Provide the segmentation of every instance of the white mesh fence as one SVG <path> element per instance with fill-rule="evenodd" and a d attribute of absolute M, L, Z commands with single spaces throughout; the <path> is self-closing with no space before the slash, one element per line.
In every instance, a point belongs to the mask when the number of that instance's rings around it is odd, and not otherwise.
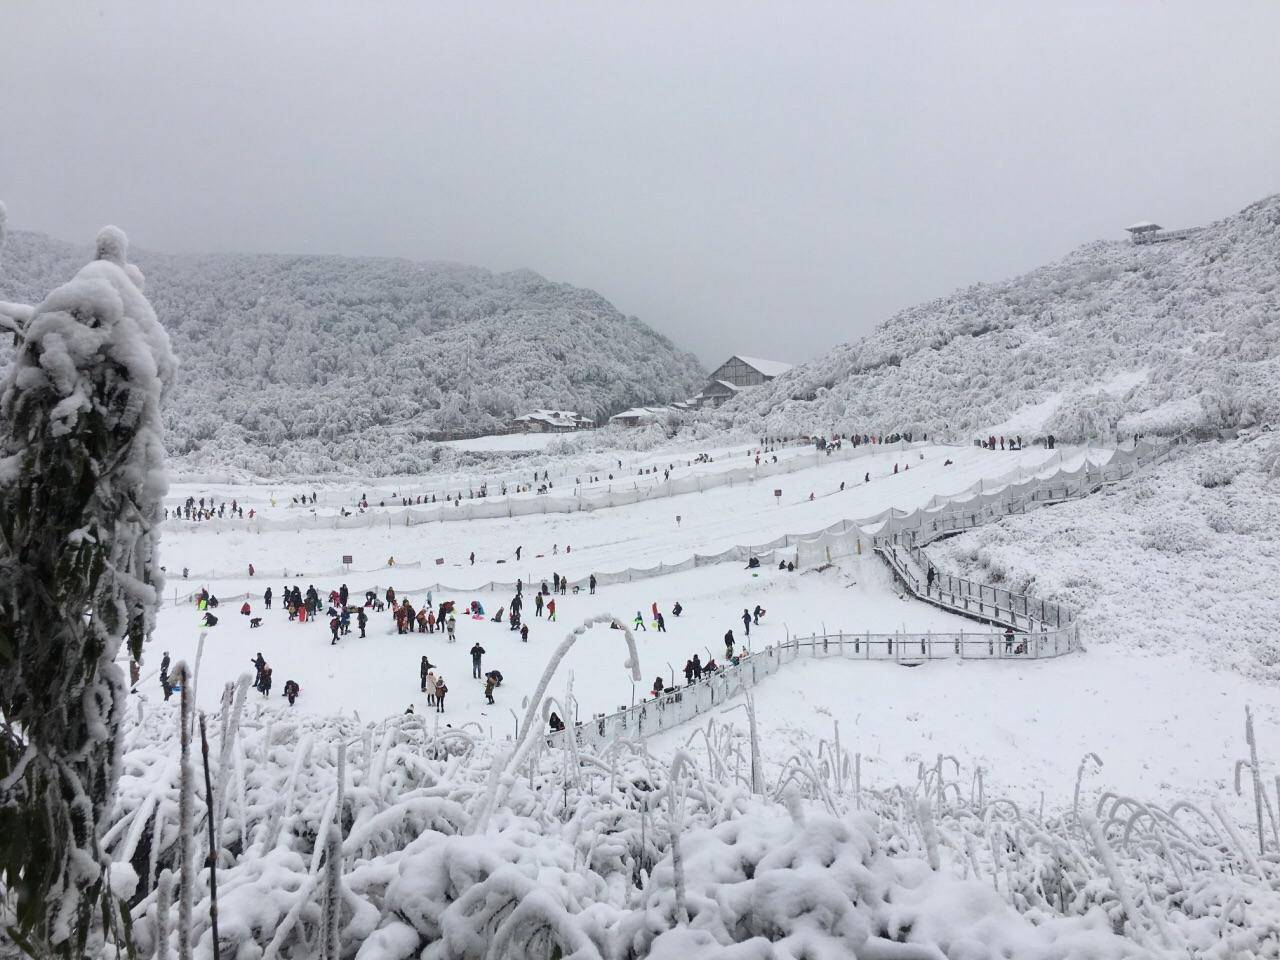
<path fill-rule="evenodd" d="M 1116 449 L 1104 464 L 1085 460 L 1079 467 L 1060 468 L 1047 476 L 1026 477 L 1024 471 L 1013 470 L 991 480 L 980 481 L 958 494 L 933 497 L 926 507 L 910 511 L 893 508 L 870 517 L 838 521 L 820 530 L 803 534 L 787 534 L 759 544 L 733 546 L 714 554 L 698 554 L 642 567 L 595 573 L 597 584 L 603 586 L 664 576 L 708 565 L 757 559 L 761 565 L 791 562 L 799 569 L 810 569 L 868 552 L 884 545 L 920 547 L 941 536 L 969 529 L 1011 515 L 1027 513 L 1044 505 L 1082 497 L 1106 484 L 1127 478 L 1141 467 L 1164 460 L 1173 444 L 1154 445 L 1143 441 L 1131 450 Z M 398 593 L 466 594 L 515 592 L 516 580 L 486 581 L 462 587 L 433 582 L 397 589 Z M 343 569 L 317 570 L 255 571 L 261 578 L 304 578 L 359 574 L 386 574 L 397 570 L 422 568 L 420 561 L 362 571 Z M 197 580 L 238 579 L 248 574 L 244 572 L 208 571 L 193 575 Z M 567 578 L 567 590 L 587 590 L 590 576 Z M 222 600 L 251 599 L 260 592 L 220 596 Z M 192 602 L 195 591 L 167 599 L 171 602 Z M 543 576 L 523 581 L 526 585 L 555 579 L 549 571 Z M 971 598 L 970 588 L 957 585 L 956 593 Z M 375 583 L 351 591 L 358 596 Z"/>
<path fill-rule="evenodd" d="M 888 444 L 866 444 L 800 454 L 773 462 L 663 480 L 647 477 L 613 481 L 606 490 L 565 495 L 554 493 L 524 496 L 494 496 L 403 508 L 379 508 L 346 516 L 303 514 L 289 518 L 214 518 L 197 522 L 174 518 L 165 522 L 168 529 L 197 529 L 214 524 L 218 529 L 263 532 L 408 526 L 430 523 L 484 519 L 500 519 L 532 515 L 592 511 L 743 484 L 800 471 L 831 462 L 845 462 L 878 453 L 900 451 L 925 446 L 900 442 Z"/>

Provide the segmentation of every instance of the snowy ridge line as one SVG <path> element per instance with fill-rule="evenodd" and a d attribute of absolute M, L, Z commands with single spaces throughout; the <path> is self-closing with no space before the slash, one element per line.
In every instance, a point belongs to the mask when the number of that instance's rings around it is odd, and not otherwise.
<path fill-rule="evenodd" d="M 770 563 L 786 558 L 802 569 L 831 563 L 838 559 L 857 556 L 874 547 L 875 538 L 898 535 L 926 528 L 936 535 L 955 532 L 1025 510 L 1029 501 L 1048 503 L 1083 496 L 1103 483 L 1125 478 L 1133 472 L 1132 464 L 1148 462 L 1164 448 L 1142 442 L 1136 449 L 1115 449 L 1107 462 L 1092 469 L 1088 449 L 1080 466 L 1071 469 L 1061 468 L 1049 476 L 1025 477 L 1026 471 L 1016 468 L 989 480 L 979 480 L 958 494 L 932 497 L 927 506 L 911 511 L 891 508 L 867 518 L 838 521 L 820 530 L 803 534 L 787 534 L 762 544 L 734 546 L 712 555 L 695 554 L 681 561 L 595 574 L 599 586 L 669 575 L 715 564 L 755 559 Z M 467 588 L 437 583 L 398 590 L 400 594 L 423 593 L 448 593 L 515 592 L 514 581 L 488 581 Z M 162 605 L 194 602 L 197 591 L 162 601 Z M 569 587 L 583 588 L 589 585 L 590 574 L 568 579 Z M 219 596 L 224 600 L 252 599 L 261 594 L 245 593 Z M 529 583 L 551 580 L 552 576 L 530 579 Z M 352 592 L 359 594 L 371 586 L 357 586 Z M 290 576 L 307 577 L 314 575 L 298 571 Z"/>
<path fill-rule="evenodd" d="M 630 481 L 632 489 L 610 489 L 598 494 L 584 493 L 563 497 L 551 493 L 528 497 L 498 496 L 419 508 L 387 509 L 385 514 L 364 513 L 347 516 L 310 517 L 278 520 L 265 518 L 192 521 L 175 518 L 165 521 L 166 529 L 189 531 L 208 529 L 216 522 L 218 531 L 281 532 L 323 529 L 351 529 L 387 526 L 413 526 L 435 522 L 496 519 L 552 513 L 588 512 L 699 492 L 801 471 L 830 462 L 848 461 L 887 451 L 903 451 L 927 445 L 924 441 L 910 443 L 899 441 L 891 444 L 862 444 L 856 447 L 842 447 L 829 453 L 818 451 L 755 466 L 677 478 L 642 487 L 634 480 Z"/>

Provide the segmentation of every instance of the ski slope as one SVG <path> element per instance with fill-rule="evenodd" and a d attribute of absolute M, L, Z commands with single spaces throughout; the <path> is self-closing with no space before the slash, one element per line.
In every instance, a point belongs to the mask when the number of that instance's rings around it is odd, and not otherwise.
<path fill-rule="evenodd" d="M 1058 469 L 1058 453 L 1031 448 L 1017 453 L 941 446 L 879 454 L 843 463 L 831 463 L 786 476 L 595 511 L 404 526 L 309 530 L 275 535 L 225 528 L 215 521 L 166 529 L 164 559 L 169 572 L 188 567 L 197 586 L 204 571 L 246 570 L 249 562 L 259 569 L 326 570 L 337 568 L 343 555 L 352 555 L 354 568 L 373 568 L 393 557 L 400 563 L 444 559 L 434 576 L 405 586 L 425 585 L 433 580 L 456 586 L 470 586 L 494 580 L 541 579 L 557 572 L 574 578 L 595 572 L 647 566 L 738 545 L 763 542 L 781 535 L 813 532 L 840 520 L 870 516 L 892 507 L 914 510 L 938 494 L 953 495 L 975 483 L 1021 467 L 1030 475 L 1050 465 Z M 237 580 L 222 592 L 240 593 L 251 585 Z M 523 547 L 520 562 L 515 559 L 516 546 Z"/>
<path fill-rule="evenodd" d="M 158 650 L 194 662 L 199 631 L 195 609 L 171 601 L 203 586 L 224 598 L 249 592 L 264 627 L 252 631 L 233 601 L 219 607 L 220 625 L 207 632 L 197 696 L 202 708 L 216 707 L 222 683 L 246 671 L 259 650 L 273 667 L 275 704 L 288 678 L 302 685 L 299 713 L 357 713 L 365 721 L 427 706 L 417 680 L 421 655 L 440 667 L 451 690 L 442 723 L 473 723 L 500 738 L 514 731 L 513 716 L 535 687 L 554 645 L 582 618 L 606 612 L 628 621 L 656 601 L 667 617 L 668 634 L 640 633 L 642 682 L 633 691 L 619 635 L 593 629 L 570 653 L 549 689 L 559 696 L 572 684 L 582 720 L 642 698 L 656 675 L 682 683 L 682 664 L 695 653 L 722 659 L 725 630 L 742 638 L 740 613 L 759 604 L 769 612 L 749 640 L 753 647 L 816 631 L 986 630 L 923 604 L 900 599 L 886 567 L 871 555 L 826 570 L 788 573 L 728 563 L 558 597 L 559 624 L 537 619 L 526 590 L 527 645 L 504 625 L 458 617 L 458 643 L 449 646 L 441 634 L 397 636 L 389 614 L 374 614 L 365 641 L 352 635 L 331 646 L 327 623 L 290 624 L 279 607 L 266 614 L 256 596 L 269 584 L 278 598 L 284 586 L 314 584 L 323 596 L 344 581 L 354 596 L 392 586 L 419 608 L 433 586 L 433 602 L 480 600 L 490 617 L 511 599 L 488 584 L 520 578 L 532 588 L 558 573 L 577 580 L 590 574 L 638 568 L 820 528 L 894 507 L 908 510 L 1011 470 L 1049 471 L 1078 462 L 1084 451 L 999 451 L 930 445 L 908 453 L 888 451 L 847 463 L 827 463 L 779 478 L 588 512 L 357 529 L 256 533 L 207 522 L 166 533 L 163 558 L 172 577 L 142 681 L 142 695 L 156 698 Z M 768 762 L 784 763 L 794 743 L 830 735 L 834 720 L 868 759 L 868 775 L 902 783 L 939 752 L 956 756 L 971 771 L 981 765 L 993 787 L 1026 802 L 1069 795 L 1082 754 L 1097 751 L 1107 764 L 1097 781 L 1150 797 L 1207 797 L 1221 790 L 1239 741 L 1242 703 L 1270 703 L 1265 687 L 1244 677 L 1210 676 L 1190 654 L 1087 650 L 1080 655 L 1043 663 L 932 663 L 909 669 L 890 664 L 831 661 L 789 664 L 755 690 Z M 486 704 L 466 651 L 477 641 L 485 648 L 484 669 L 500 669 L 506 678 L 493 707 Z M 1278 740 L 1280 717 L 1265 709 L 1258 718 L 1260 735 Z M 365 573 L 303 575 L 297 571 L 337 571 L 345 554 Z M 285 579 L 246 576 L 250 561 L 259 571 L 288 569 L 296 574 Z M 653 742 L 662 751 L 684 744 L 687 734 L 669 733 Z M 262 490 L 231 487 L 226 492 L 250 503 Z M 669 614 L 677 600 L 687 611 L 680 619 Z M 185 565 L 191 572 L 186 582 L 173 575 Z"/>

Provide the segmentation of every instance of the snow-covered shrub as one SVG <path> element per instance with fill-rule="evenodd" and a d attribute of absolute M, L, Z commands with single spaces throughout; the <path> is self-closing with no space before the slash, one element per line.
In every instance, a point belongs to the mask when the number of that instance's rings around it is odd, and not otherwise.
<path fill-rule="evenodd" d="M 1131 494 L 1135 500 L 1140 501 L 1150 500 L 1158 496 L 1158 488 L 1148 475 L 1139 475 L 1131 480 Z"/>
<path fill-rule="evenodd" d="M 1065 815 L 1036 816 L 1000 799 L 962 796 L 960 772 L 938 761 L 922 765 L 916 782 L 868 790 L 840 739 L 799 745 L 776 783 L 750 789 L 745 758 L 749 733 L 711 721 L 681 762 L 665 765 L 639 743 L 618 742 L 597 755 L 543 742 L 514 772 L 486 830 L 475 829 L 495 769 L 505 768 L 509 751 L 467 730 L 434 728 L 420 717 L 398 717 L 362 728 L 349 719 L 313 717 L 259 704 L 226 708 L 211 749 L 219 842 L 218 893 L 222 955 L 300 960 L 320 956 L 329 920 L 319 904 L 335 890 L 337 930 L 332 954 L 364 960 L 576 957 L 621 960 L 811 957 L 915 957 L 1121 960 L 1151 956 L 1155 944 L 1196 959 L 1265 957 L 1280 899 L 1243 849 L 1192 808 L 1177 815 L 1115 794 L 1063 806 Z M 139 954 L 161 954 L 175 934 L 167 918 L 167 875 L 176 844 L 176 712 L 165 702 L 126 726 L 127 761 L 107 845 L 138 892 L 130 910 Z M 191 931 L 197 957 L 212 954 L 208 870 L 195 877 Z M 209 811 L 197 794 L 192 830 L 203 839 Z"/>
<path fill-rule="evenodd" d="M 1053 435 L 1063 442 L 1078 443 L 1093 439 L 1108 441 L 1113 439 L 1123 409 L 1122 404 L 1108 393 L 1101 391 L 1094 391 L 1073 396 L 1062 401 L 1054 413 L 1044 424 L 1041 432 Z"/>
<path fill-rule="evenodd" d="M 155 548 L 166 484 L 160 404 L 176 369 L 166 333 L 140 289 L 140 274 L 127 260 L 127 240 L 115 227 L 99 234 L 98 258 L 48 295 L 21 328 L 19 347 L 0 388 L 0 712 L 0 868 L 10 915 L 5 918 L 42 954 L 82 955 L 91 920 L 102 902 L 103 866 L 99 843 L 119 771 L 118 733 L 128 688 L 116 658 L 123 642 L 135 661 L 152 630 L 162 582 Z"/>
<path fill-rule="evenodd" d="M 1229 447 L 1203 459 L 1197 471 L 1197 480 L 1202 487 L 1209 488 L 1229 486 L 1245 467 L 1247 456 L 1239 447 Z"/>
<path fill-rule="evenodd" d="M 337 954 L 362 960 L 579 957 L 606 960 L 880 956 L 1018 957 L 1022 960 L 1085 956 L 1108 960 L 1143 956 L 1151 919 L 1125 917 L 1107 875 L 1070 821 L 1032 822 L 1007 803 L 968 804 L 929 778 L 882 793 L 862 788 L 852 777 L 852 756 L 830 744 L 796 754 L 805 776 L 752 793 L 734 755 L 744 733 L 710 724 L 705 759 L 667 767 L 638 744 L 619 743 L 597 756 L 543 744 L 516 772 L 486 831 L 474 831 L 493 765 L 507 763 L 506 750 L 465 730 L 434 729 L 418 717 L 397 717 L 362 730 L 347 719 L 303 716 L 255 704 L 209 723 L 228 743 L 211 743 L 220 822 L 219 915 L 223 955 L 316 958 L 327 922 L 320 905 L 325 874 L 338 870 Z M 131 910 L 139 953 L 152 956 L 166 931 L 164 878 L 176 845 L 175 710 L 161 703 L 127 730 L 127 764 L 109 837 L 113 857 L 137 877 L 138 895 Z M 197 957 L 212 953 L 207 869 L 196 876 L 191 931 Z M 1254 927 L 1275 895 L 1237 881 L 1252 905 L 1235 912 L 1222 937 Z M 1151 877 L 1160 867 L 1158 848 L 1137 857 L 1121 846 L 1115 851 L 1118 875 Z M 1169 924 L 1186 903 L 1164 891 L 1150 906 Z M 193 831 L 203 839 L 208 811 L 197 794 Z M 1127 819 L 1121 812 L 1103 819 L 1115 843 Z M 347 743 L 342 789 L 338 789 L 338 742 Z M 1238 867 L 1230 850 L 1212 864 Z M 1186 929 L 1213 906 L 1195 906 Z"/>
<path fill-rule="evenodd" d="M 1137 434 L 1174 437 L 1190 433 L 1199 433 L 1208 430 L 1208 422 L 1204 410 L 1197 397 L 1185 397 L 1167 401 L 1160 401 L 1161 392 L 1144 382 L 1125 401 L 1126 408 L 1130 411 L 1121 416 L 1116 426 L 1116 432 L 1121 437 L 1127 437 Z"/>
<path fill-rule="evenodd" d="M 1280 478 L 1280 434 L 1276 434 L 1274 439 L 1272 439 L 1261 459 L 1261 469 L 1267 478 L 1274 481 Z"/>
<path fill-rule="evenodd" d="M 1206 549 L 1210 546 L 1212 532 L 1202 519 L 1184 516 L 1158 519 L 1145 524 L 1141 529 L 1141 543 L 1144 548 L 1166 553 L 1181 554 L 1198 552 Z"/>

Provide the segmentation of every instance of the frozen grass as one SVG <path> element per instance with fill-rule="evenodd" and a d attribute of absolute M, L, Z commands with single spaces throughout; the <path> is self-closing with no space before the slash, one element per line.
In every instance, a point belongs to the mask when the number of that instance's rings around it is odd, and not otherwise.
<path fill-rule="evenodd" d="M 877 791 L 862 785 L 860 753 L 834 729 L 797 751 L 773 777 L 754 774 L 750 734 L 712 721 L 690 732 L 690 748 L 670 764 L 624 742 L 596 756 L 538 735 L 513 759 L 509 745 L 408 715 L 361 727 L 347 720 L 306 717 L 252 704 L 228 717 L 210 754 L 219 756 L 218 892 L 223 955 L 293 958 L 332 954 L 371 960 L 414 957 L 925 957 L 1271 957 L 1280 911 L 1280 858 L 1273 826 L 1259 847 L 1218 810 L 1177 803 L 1165 809 L 1115 794 L 1072 804 L 1056 817 L 991 796 L 952 759 L 939 755 L 922 764 L 913 780 Z M 166 876 L 180 847 L 177 705 L 164 705 L 128 727 L 125 774 L 107 844 L 119 872 L 138 879 L 131 910 L 137 946 L 148 956 L 165 926 Z M 211 955 L 207 868 L 202 868 L 192 890 L 194 956 Z M 208 846 L 205 798 L 195 796 L 190 841 L 197 854 Z"/>

